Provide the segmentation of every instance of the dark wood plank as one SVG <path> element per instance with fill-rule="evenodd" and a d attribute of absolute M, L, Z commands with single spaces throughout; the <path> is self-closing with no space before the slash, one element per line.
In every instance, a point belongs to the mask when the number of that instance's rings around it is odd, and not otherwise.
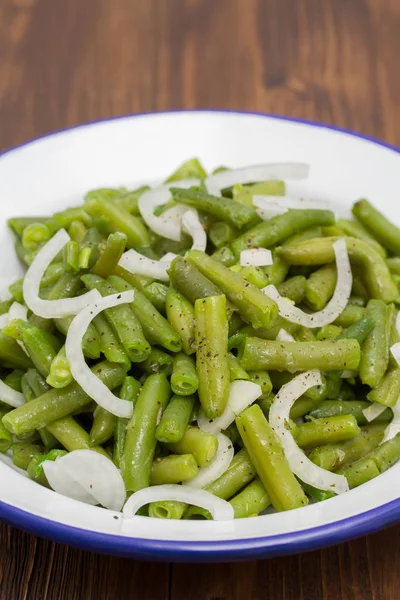
<path fill-rule="evenodd" d="M 0 5 L 0 151 L 45 133 L 84 122 L 128 113 L 183 108 L 224 108 L 263 111 L 322 121 L 380 137 L 390 143 L 400 145 L 400 81 L 398 75 L 398 57 L 400 53 L 400 4 L 398 0 L 157 0 L 67 0 L 1 0 Z M 400 583 L 397 566 L 400 526 L 353 542 L 304 555 L 239 564 L 175 566 L 169 594 L 169 566 L 90 554 L 45 541 L 0 525 L 0 597 L 9 600 L 100 600 L 109 598 L 195 600 L 283 599 L 288 600 L 398 600 Z"/>

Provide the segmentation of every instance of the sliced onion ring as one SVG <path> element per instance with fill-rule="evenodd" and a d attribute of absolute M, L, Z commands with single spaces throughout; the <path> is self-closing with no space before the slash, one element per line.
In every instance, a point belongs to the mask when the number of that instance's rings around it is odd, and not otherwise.
<path fill-rule="evenodd" d="M 201 507 L 209 511 L 215 521 L 233 520 L 234 516 L 234 511 L 232 506 L 226 501 L 204 490 L 191 488 L 185 485 L 166 484 L 145 488 L 131 495 L 127 501 L 122 511 L 125 519 L 131 519 L 141 507 L 150 503 L 160 501 L 177 501 Z"/>
<path fill-rule="evenodd" d="M 392 408 L 393 414 L 393 418 L 391 422 L 385 430 L 384 439 L 383 437 L 382 443 L 388 441 L 396 436 L 400 431 L 400 396 L 396 404 Z"/>
<path fill-rule="evenodd" d="M 6 384 L 0 379 L 0 400 L 5 403 L 15 408 L 25 404 L 25 399 L 22 393 L 15 390 Z"/>
<path fill-rule="evenodd" d="M 269 412 L 269 423 L 280 439 L 286 458 L 293 473 L 306 483 L 319 489 L 333 492 L 339 494 L 349 490 L 347 479 L 343 476 L 332 473 L 318 466 L 311 462 L 295 441 L 287 425 L 289 421 L 290 410 L 295 401 L 307 390 L 313 386 L 322 384 L 320 372 L 316 370 L 311 370 L 295 377 L 288 383 L 283 385 L 275 397 Z"/>
<path fill-rule="evenodd" d="M 96 499 L 81 486 L 78 482 L 71 478 L 67 471 L 60 462 L 62 458 L 60 458 L 55 461 L 47 460 L 42 463 L 44 473 L 51 488 L 56 492 L 62 495 L 91 505 L 95 505 L 98 503 Z"/>
<path fill-rule="evenodd" d="M 124 253 L 120 259 L 118 264 L 131 273 L 153 277 L 161 281 L 168 282 L 169 278 L 167 272 L 171 261 L 165 260 L 158 261 L 150 259 L 132 249 Z"/>
<path fill-rule="evenodd" d="M 197 210 L 193 209 L 189 209 L 182 215 L 182 224 L 183 230 L 191 236 L 193 240 L 193 243 L 191 249 L 194 250 L 199 250 L 205 252 L 207 243 L 207 236 L 205 231 L 200 221 Z"/>
<path fill-rule="evenodd" d="M 171 198 L 170 187 L 184 188 L 188 188 L 199 185 L 200 181 L 196 179 L 175 181 L 144 192 L 138 199 L 138 207 L 142 217 L 150 229 L 162 237 L 176 241 L 180 241 L 181 237 L 181 217 L 188 208 L 183 205 L 178 205 L 166 210 L 162 215 L 158 216 L 154 215 L 154 211 L 156 207 L 166 204 Z"/>
<path fill-rule="evenodd" d="M 281 328 L 278 333 L 276 337 L 276 341 L 289 342 L 294 342 L 295 340 L 295 338 L 285 330 L 286 329 Z"/>
<path fill-rule="evenodd" d="M 27 319 L 28 310 L 27 307 L 26 307 L 21 304 L 17 302 L 13 302 L 13 303 L 10 308 L 8 314 L 9 318 L 9 322 L 15 319 L 18 319 L 26 321 Z"/>
<path fill-rule="evenodd" d="M 333 207 L 327 202 L 304 198 L 298 198 L 283 196 L 276 196 L 254 195 L 252 199 L 253 205 L 261 211 L 265 211 L 268 215 L 268 211 L 280 209 L 286 211 L 290 209 L 294 210 L 301 209 L 309 209 L 316 210 L 327 209 L 329 210 Z"/>
<path fill-rule="evenodd" d="M 234 451 L 233 444 L 229 438 L 220 433 L 217 435 L 218 443 L 218 448 L 216 456 L 213 462 L 209 466 L 200 468 L 197 476 L 187 481 L 186 486 L 194 488 L 204 488 L 220 477 L 229 467 L 234 455 Z"/>
<path fill-rule="evenodd" d="M 23 293 L 25 302 L 29 309 L 35 314 L 43 318 L 61 318 L 76 314 L 85 307 L 101 298 L 101 296 L 97 290 L 92 290 L 78 297 L 55 300 L 45 300 L 39 297 L 40 282 L 48 266 L 71 238 L 64 229 L 61 229 L 42 247 L 28 269 L 23 282 Z"/>
<path fill-rule="evenodd" d="M 227 405 L 222 415 L 215 419 L 209 420 L 201 409 L 197 423 L 198 427 L 202 430 L 213 434 L 217 434 L 222 430 L 226 430 L 239 414 L 254 402 L 262 393 L 261 387 L 257 384 L 249 381 L 241 380 L 236 380 L 230 383 L 229 397 Z"/>
<path fill-rule="evenodd" d="M 369 423 L 378 417 L 385 411 L 387 407 L 380 404 L 381 403 L 373 402 L 370 406 L 365 409 L 362 410 L 362 413 Z"/>
<path fill-rule="evenodd" d="M 70 364 L 71 372 L 75 380 L 90 397 L 99 405 L 111 413 L 119 417 L 130 418 L 133 412 L 132 403 L 126 400 L 121 400 L 110 391 L 90 369 L 86 364 L 82 349 L 82 338 L 93 318 L 105 309 L 123 304 L 132 302 L 134 298 L 134 291 L 130 290 L 125 292 L 110 295 L 99 299 L 96 304 L 85 308 L 77 315 L 74 318 L 69 327 L 65 344 L 66 356 Z"/>
<path fill-rule="evenodd" d="M 220 195 L 222 190 L 237 184 L 246 184 L 264 181 L 271 179 L 293 179 L 297 180 L 307 178 L 309 174 L 309 164 L 300 163 L 281 163 L 261 164 L 229 170 L 222 171 L 206 178 L 204 182 L 209 193 L 217 196 Z"/>
<path fill-rule="evenodd" d="M 9 314 L 7 313 L 3 313 L 5 314 L 0 315 L 0 330 L 4 328 L 9 322 Z"/>
<path fill-rule="evenodd" d="M 111 459 L 93 450 L 85 449 L 72 451 L 57 460 L 55 465 L 60 464 L 71 479 L 79 484 L 85 492 L 91 495 L 96 500 L 96 504 L 100 504 L 104 507 L 111 510 L 120 511 L 126 499 L 126 489 L 120 472 Z"/>
<path fill-rule="evenodd" d="M 400 342 L 397 342 L 391 346 L 390 351 L 393 357 L 400 366 Z"/>
<path fill-rule="evenodd" d="M 240 266 L 269 266 L 273 264 L 273 260 L 271 250 L 263 248 L 252 248 L 240 252 Z"/>
<path fill-rule="evenodd" d="M 261 290 L 278 304 L 279 314 L 289 321 L 309 328 L 321 327 L 330 323 L 338 318 L 347 304 L 350 297 L 352 285 L 352 274 L 345 241 L 342 237 L 333 244 L 335 255 L 338 276 L 335 290 L 331 299 L 325 307 L 321 311 L 310 314 L 306 313 L 299 308 L 293 305 L 280 295 L 278 291 L 274 285 L 269 285 Z"/>

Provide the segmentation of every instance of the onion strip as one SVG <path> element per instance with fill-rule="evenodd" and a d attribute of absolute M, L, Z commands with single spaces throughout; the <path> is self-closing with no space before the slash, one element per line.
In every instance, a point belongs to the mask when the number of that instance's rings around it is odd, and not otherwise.
<path fill-rule="evenodd" d="M 60 229 L 39 251 L 32 263 L 28 269 L 23 282 L 23 293 L 25 302 L 29 309 L 36 315 L 45 318 L 61 318 L 79 313 L 85 307 L 101 298 L 101 296 L 97 290 L 92 290 L 78 297 L 53 300 L 47 300 L 40 298 L 39 293 L 41 280 L 48 266 L 71 238 L 64 229 Z"/>
<path fill-rule="evenodd" d="M 298 198 L 283 196 L 275 196 L 255 195 L 252 199 L 253 205 L 258 209 L 257 213 L 262 219 L 264 213 L 270 219 L 268 215 L 276 211 L 281 211 L 281 213 L 277 212 L 274 214 L 280 214 L 289 210 L 308 209 L 317 210 L 326 209 L 331 210 L 331 205 L 327 202 L 303 198 Z"/>
<path fill-rule="evenodd" d="M 25 399 L 22 393 L 15 390 L 6 384 L 0 379 L 0 400 L 5 403 L 15 408 L 25 404 Z"/>
<path fill-rule="evenodd" d="M 186 485 L 167 484 L 145 488 L 131 495 L 127 501 L 122 511 L 125 519 L 132 519 L 139 509 L 143 506 L 153 502 L 162 501 L 177 501 L 201 507 L 209 511 L 215 521 L 233 520 L 234 516 L 234 511 L 232 506 L 226 501 L 204 490 L 191 488 Z"/>
<path fill-rule="evenodd" d="M 396 404 L 392 408 L 393 414 L 393 418 L 391 422 L 385 430 L 384 439 L 383 437 L 382 443 L 388 441 L 396 436 L 400 431 L 400 396 Z"/>
<path fill-rule="evenodd" d="M 134 298 L 134 291 L 130 290 L 125 292 L 110 295 L 99 299 L 96 304 L 85 308 L 77 315 L 74 318 L 69 327 L 65 344 L 66 356 L 69 362 L 72 375 L 76 381 L 89 396 L 100 406 L 116 416 L 126 418 L 130 418 L 133 412 L 132 403 L 126 400 L 122 400 L 113 394 L 90 369 L 86 364 L 82 349 L 82 338 L 93 318 L 105 309 L 123 304 L 132 302 Z"/>
<path fill-rule="evenodd" d="M 218 448 L 216 456 L 213 462 L 209 466 L 205 467 L 199 468 L 198 475 L 192 479 L 188 480 L 185 484 L 189 487 L 202 489 L 216 480 L 228 469 L 234 455 L 234 449 L 233 444 L 229 438 L 221 433 L 217 434 L 218 444 Z"/>
<path fill-rule="evenodd" d="M 338 276 L 334 293 L 331 299 L 325 307 L 321 311 L 310 314 L 306 313 L 299 308 L 293 305 L 285 298 L 280 295 L 277 289 L 274 285 L 269 285 L 261 290 L 278 304 L 279 314 L 289 321 L 309 328 L 321 327 L 330 323 L 339 317 L 346 306 L 350 297 L 352 285 L 352 274 L 345 241 L 342 237 L 333 244 L 335 255 Z"/>
<path fill-rule="evenodd" d="M 387 407 L 380 404 L 381 403 L 373 402 L 370 406 L 365 409 L 362 410 L 362 413 L 369 423 L 378 417 L 385 411 Z"/>
<path fill-rule="evenodd" d="M 194 250 L 199 250 L 205 252 L 207 244 L 207 236 L 205 231 L 200 221 L 197 210 L 193 209 L 189 209 L 182 215 L 182 224 L 183 230 L 191 236 L 193 240 L 193 243 L 191 249 Z"/>
<path fill-rule="evenodd" d="M 313 386 L 322 384 L 320 372 L 316 370 L 312 370 L 294 377 L 292 381 L 282 386 L 275 398 L 269 411 L 269 424 L 278 436 L 281 442 L 286 458 L 293 473 L 300 478 L 303 482 L 322 490 L 330 491 L 339 494 L 349 490 L 347 479 L 343 476 L 332 473 L 312 463 L 297 444 L 288 428 L 290 410 L 294 403 L 302 394 Z"/>
<path fill-rule="evenodd" d="M 273 264 L 273 260 L 271 250 L 263 248 L 252 248 L 240 252 L 240 266 L 269 266 Z"/>
<path fill-rule="evenodd" d="M 124 253 L 120 259 L 118 264 L 128 271 L 134 274 L 149 276 L 161 281 L 168 282 L 169 278 L 167 271 L 175 255 L 169 260 L 161 260 L 159 261 L 153 260 L 131 249 Z"/>
<path fill-rule="evenodd" d="M 246 184 L 264 181 L 271 179 L 292 179 L 296 180 L 308 178 L 309 172 L 309 165 L 305 163 L 272 163 L 270 164 L 261 164 L 218 172 L 206 178 L 204 183 L 209 193 L 216 196 L 221 195 L 221 191 L 236 184 Z"/>

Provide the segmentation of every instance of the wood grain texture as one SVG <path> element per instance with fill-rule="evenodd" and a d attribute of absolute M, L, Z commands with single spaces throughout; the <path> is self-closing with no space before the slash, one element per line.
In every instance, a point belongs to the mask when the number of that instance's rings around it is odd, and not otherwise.
<path fill-rule="evenodd" d="M 400 145 L 400 80 L 398 76 L 398 58 L 400 54 L 400 0 L 145 0 L 0 0 L 0 151 L 34 137 L 83 122 L 129 113 L 181 108 L 210 107 L 263 111 L 322 121 L 351 129 Z M 400 526 L 350 543 L 312 553 L 266 561 L 203 566 L 155 564 L 85 553 L 0 525 L 0 600 L 106 600 L 110 599 L 179 600 L 398 600 L 400 594 L 398 559 L 400 552 Z"/>

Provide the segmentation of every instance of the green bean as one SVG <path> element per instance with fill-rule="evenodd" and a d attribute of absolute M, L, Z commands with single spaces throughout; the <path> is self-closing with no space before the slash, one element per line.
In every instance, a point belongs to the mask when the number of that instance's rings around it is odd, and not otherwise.
<path fill-rule="evenodd" d="M 119 468 L 123 453 L 126 436 L 126 430 L 129 420 L 121 417 L 117 417 L 115 425 L 114 434 L 113 461 L 115 465 Z M 134 406 L 142 387 L 141 383 L 131 376 L 126 376 L 120 389 L 119 397 L 124 400 L 130 401 Z"/>
<path fill-rule="evenodd" d="M 238 233 L 238 229 L 229 223 L 225 221 L 217 221 L 212 224 L 208 233 L 209 238 L 216 248 L 220 248 L 229 244 L 237 237 Z"/>
<path fill-rule="evenodd" d="M 179 256 L 172 261 L 168 273 L 170 278 L 171 284 L 193 304 L 197 299 L 212 296 L 220 295 L 223 293 L 220 288 L 215 285 L 208 279 L 192 264 L 187 260 Z"/>
<path fill-rule="evenodd" d="M 21 238 L 23 234 L 25 228 L 29 225 L 39 223 L 45 223 L 47 217 L 14 217 L 16 218 L 11 218 L 7 220 L 7 225 L 14 233 L 17 237 Z"/>
<path fill-rule="evenodd" d="M 109 235 L 104 249 L 92 269 L 93 274 L 106 278 L 113 272 L 119 261 L 125 249 L 127 237 L 124 233 L 118 232 Z"/>
<path fill-rule="evenodd" d="M 151 349 L 150 345 L 145 338 L 143 334 L 142 328 L 136 316 L 133 312 L 130 306 L 125 304 L 105 309 L 104 314 L 120 340 L 129 358 L 133 362 L 142 362 L 145 358 L 149 356 Z M 88 289 L 97 289 L 103 297 L 112 294 L 117 293 L 118 290 L 112 285 L 96 275 L 87 274 L 80 278 Z"/>
<path fill-rule="evenodd" d="M 49 385 L 55 388 L 62 388 L 67 386 L 73 381 L 73 377 L 70 368 L 69 362 L 66 356 L 65 350 L 65 346 L 62 346 L 60 350 L 56 356 L 53 360 L 50 366 L 50 371 L 48 376 L 46 380 Z"/>
<path fill-rule="evenodd" d="M 37 222 L 29 224 L 25 227 L 23 231 L 21 240 L 24 247 L 27 250 L 33 251 L 37 250 L 49 240 L 51 236 L 51 234 L 49 230 L 44 223 Z"/>
<path fill-rule="evenodd" d="M 228 332 L 228 327 L 226 311 L 226 300 L 224 295 L 200 299 L 195 301 L 195 315 L 196 321 L 195 334 L 197 351 L 196 358 L 196 365 L 199 383 L 198 390 L 200 402 L 207 417 L 211 419 L 220 416 L 223 412 L 227 404 L 229 395 L 230 379 L 227 354 Z"/>
<path fill-rule="evenodd" d="M 388 268 L 383 258 L 370 246 L 365 242 L 356 238 L 346 237 L 346 244 L 350 259 L 357 266 L 362 269 L 362 273 L 370 295 L 370 297 L 380 299 L 386 302 L 391 302 L 397 299 L 398 293 L 397 288 L 392 279 Z M 316 238 L 291 246 L 282 246 L 276 249 L 277 254 L 293 265 L 314 265 L 325 264 L 334 260 L 334 255 L 333 244 L 339 238 L 331 237 L 325 238 Z"/>
<path fill-rule="evenodd" d="M 338 219 L 337 224 L 346 236 L 358 238 L 366 242 L 371 246 L 384 258 L 385 258 L 387 254 L 385 250 L 367 230 L 359 223 L 345 219 Z"/>
<path fill-rule="evenodd" d="M 3 382 L 10 387 L 16 391 L 20 392 L 22 391 L 21 384 L 21 379 L 24 374 L 23 371 L 16 369 L 4 377 Z"/>
<path fill-rule="evenodd" d="M 369 334 L 362 346 L 360 365 L 360 378 L 363 383 L 368 385 L 373 388 L 377 386 L 385 374 L 389 360 L 389 335 L 387 324 L 387 306 L 380 300 L 369 300 L 366 310 L 366 315 L 372 318 L 375 323 L 375 327 Z"/>
<path fill-rule="evenodd" d="M 270 499 L 266 491 L 264 486 L 259 478 L 257 478 L 248 485 L 238 494 L 230 500 L 230 504 L 234 507 L 234 518 L 243 518 L 256 516 L 268 507 L 271 503 Z"/>
<path fill-rule="evenodd" d="M 197 158 L 193 158 L 186 161 L 181 165 L 166 179 L 166 183 L 177 181 L 185 179 L 204 179 L 207 175 L 207 174 L 200 162 Z"/>
<path fill-rule="evenodd" d="M 337 275 L 336 264 L 331 263 L 322 267 L 311 274 L 307 280 L 305 294 L 307 300 L 312 309 L 316 311 L 319 311 L 323 309 L 331 298 L 335 290 L 337 279 Z"/>
<path fill-rule="evenodd" d="M 89 435 L 75 420 L 72 416 L 66 416 L 47 425 L 47 428 L 52 435 L 59 441 L 64 448 L 70 452 L 79 449 L 91 449 L 109 458 L 109 456 L 105 450 L 98 445 L 92 445 L 90 441 Z"/>
<path fill-rule="evenodd" d="M 4 425 L 1 420 L 0 421 L 0 453 L 4 453 L 10 448 L 13 443 L 13 438 L 12 434 L 8 431 Z M 9 411 L 9 408 L 6 407 L 2 408 L 0 406 L 0 419 Z"/>
<path fill-rule="evenodd" d="M 173 519 L 181 519 L 182 516 L 187 506 L 185 503 L 177 501 L 160 501 L 149 504 L 149 516 L 154 518 Z"/>
<path fill-rule="evenodd" d="M 170 455 L 163 458 L 157 458 L 153 463 L 151 471 L 151 477 L 150 481 L 151 485 L 174 484 L 186 481 L 195 477 L 198 473 L 198 468 L 196 460 L 192 454 L 184 454 L 180 455 Z"/>
<path fill-rule="evenodd" d="M 3 422 L 9 431 L 17 435 L 41 428 L 56 420 L 66 416 L 91 402 L 91 398 L 86 394 L 78 384 L 75 382 L 60 390 L 53 389 L 28 403 L 21 406 L 11 411 L 3 417 Z M 103 361 L 93 366 L 91 370 L 109 389 L 113 389 L 123 382 L 125 375 L 125 370 L 120 366 Z"/>
<path fill-rule="evenodd" d="M 166 298 L 168 290 L 168 286 L 158 282 L 154 282 L 149 285 L 143 288 L 143 294 L 151 301 L 154 306 L 159 312 L 165 316 L 166 312 Z"/>
<path fill-rule="evenodd" d="M 314 386 L 310 388 L 303 394 L 301 398 L 308 398 L 315 403 L 320 402 L 326 398 L 327 394 L 327 387 L 325 374 L 321 373 L 322 385 Z M 284 385 L 292 380 L 294 376 L 293 374 L 286 372 L 270 371 L 269 373 L 274 389 L 280 389 Z M 296 404 L 291 408 L 293 409 Z"/>
<path fill-rule="evenodd" d="M 101 351 L 105 356 L 107 360 L 113 363 L 117 363 L 123 365 L 128 369 L 130 368 L 131 364 L 129 357 L 103 314 L 98 314 L 93 320 L 93 324 L 97 332 Z"/>
<path fill-rule="evenodd" d="M 205 276 L 210 278 L 214 284 L 218 285 L 232 303 L 239 309 L 239 313 L 245 321 L 249 321 L 254 327 L 269 327 L 271 322 L 278 314 L 278 309 L 276 303 L 272 301 L 260 290 L 246 281 L 243 277 L 220 264 L 215 261 L 203 252 L 196 250 L 192 250 L 187 253 L 188 260 L 198 268 Z"/>
<path fill-rule="evenodd" d="M 273 264 L 262 268 L 268 280 L 267 284 L 279 285 L 284 281 L 289 270 L 289 264 L 278 256 L 276 254 L 273 250 Z"/>
<path fill-rule="evenodd" d="M 385 429 L 385 424 L 372 424 L 360 430 L 357 436 L 343 443 L 333 443 L 320 446 L 314 449 L 309 455 L 310 460 L 322 468 L 332 471 L 361 458 L 379 446 L 382 441 Z"/>
<path fill-rule="evenodd" d="M 127 237 L 127 248 L 134 248 L 138 246 L 145 246 L 150 244 L 150 236 L 147 229 L 139 218 L 129 213 L 123 206 L 114 204 L 110 201 L 100 198 L 95 198 L 86 202 L 85 207 L 90 215 L 105 217 L 109 228 L 111 232 L 123 232 Z"/>
<path fill-rule="evenodd" d="M 331 324 L 330 324 L 322 327 L 321 327 L 316 336 L 317 341 L 321 341 L 332 340 L 338 338 L 342 332 L 343 331 L 341 327 Z"/>
<path fill-rule="evenodd" d="M 230 376 L 230 381 L 239 380 L 249 380 L 250 378 L 248 374 L 241 366 L 237 357 L 231 353 L 228 353 L 228 365 Z"/>
<path fill-rule="evenodd" d="M 185 296 L 172 287 L 170 287 L 167 292 L 166 301 L 166 312 L 168 320 L 174 329 L 179 335 L 182 341 L 182 347 L 184 352 L 189 355 L 196 351 L 195 340 L 195 331 L 194 308 L 190 301 L 185 298 Z"/>
<path fill-rule="evenodd" d="M 245 370 L 273 370 L 294 372 L 311 369 L 320 369 L 325 371 L 346 369 L 357 370 L 360 360 L 360 346 L 356 340 L 335 340 L 316 342 L 281 342 L 262 340 L 258 338 L 247 338 L 244 343 L 243 348 L 239 350 L 240 362 Z"/>
<path fill-rule="evenodd" d="M 229 246 L 223 246 L 212 253 L 211 257 L 216 261 L 220 263 L 228 268 L 230 268 L 236 264 L 236 258 Z"/>
<path fill-rule="evenodd" d="M 352 288 L 351 292 L 353 295 L 361 297 L 364 301 L 364 305 L 369 298 L 369 294 L 362 278 L 361 274 L 356 271 L 353 266 L 353 275 Z"/>
<path fill-rule="evenodd" d="M 308 282 L 304 276 L 299 275 L 290 278 L 283 282 L 277 286 L 278 292 L 284 297 L 288 298 L 294 302 L 295 304 L 299 304 L 305 298 L 306 292 Z"/>
<path fill-rule="evenodd" d="M 45 487 L 50 487 L 46 477 L 44 473 L 42 463 L 47 460 L 55 461 L 58 457 L 67 455 L 66 451 L 58 449 L 54 449 L 44 455 L 40 453 L 33 456 L 31 460 L 26 469 L 28 476 L 33 480 Z"/>
<path fill-rule="evenodd" d="M 136 288 L 142 291 L 147 286 L 153 283 L 154 279 L 149 277 L 135 274 L 129 272 L 122 268 L 122 267 L 118 265 L 115 269 L 113 274 L 118 276 L 122 278 Z"/>
<path fill-rule="evenodd" d="M 60 348 L 59 341 L 55 338 L 50 338 L 50 334 L 43 331 L 28 322 L 21 319 L 15 319 L 3 329 L 4 334 L 8 335 L 22 342 L 28 354 L 39 373 L 45 377 L 49 374 L 51 363 L 55 357 L 57 352 L 54 347 Z"/>
<path fill-rule="evenodd" d="M 150 354 L 145 361 L 141 363 L 141 366 L 144 371 L 150 374 L 163 372 L 166 376 L 170 376 L 172 372 L 173 357 L 165 352 L 155 347 L 154 346 L 151 350 Z"/>
<path fill-rule="evenodd" d="M 116 423 L 116 416 L 100 406 L 97 406 L 93 414 L 93 423 L 90 431 L 89 440 L 89 445 L 92 447 L 106 443 L 113 435 Z"/>
<path fill-rule="evenodd" d="M 367 395 L 368 400 L 372 402 L 377 402 L 383 406 L 394 407 L 400 395 L 400 369 L 398 368 L 387 371 L 375 388 L 370 391 Z"/>
<path fill-rule="evenodd" d="M 185 432 L 182 438 L 177 442 L 166 444 L 168 449 L 175 454 L 193 454 L 199 467 L 207 467 L 215 458 L 218 447 L 218 442 L 217 437 L 211 434 L 194 427 L 188 427 Z"/>
<path fill-rule="evenodd" d="M 319 225 L 315 227 L 312 227 L 304 230 L 298 233 L 294 234 L 285 240 L 284 245 L 292 245 L 314 238 L 318 238 L 323 237 L 322 229 Z"/>
<path fill-rule="evenodd" d="M 396 275 L 400 275 L 400 257 L 395 256 L 397 257 L 391 257 L 386 259 L 386 263 L 391 273 Z"/>
<path fill-rule="evenodd" d="M 48 392 L 50 388 L 47 384 L 44 378 L 40 375 L 36 369 L 28 369 L 24 377 L 27 385 L 32 392 L 27 399 L 27 402 L 39 397 Z M 57 441 L 51 433 L 45 428 L 41 428 L 38 432 L 42 442 L 47 451 L 54 448 L 58 445 Z"/>
<path fill-rule="evenodd" d="M 54 213 L 53 218 L 58 224 L 61 227 L 67 229 L 70 227 L 72 222 L 76 220 L 82 221 L 85 226 L 90 227 L 92 220 L 89 214 L 85 210 L 82 206 L 68 208 L 60 212 Z"/>
<path fill-rule="evenodd" d="M 351 304 L 348 304 L 334 322 L 335 325 L 345 328 L 349 328 L 350 327 L 362 319 L 365 315 L 365 311 L 364 307 L 359 306 Z"/>
<path fill-rule="evenodd" d="M 80 246 L 78 242 L 71 240 L 66 243 L 63 249 L 63 264 L 65 272 L 72 272 L 77 273 L 79 270 L 79 262 Z"/>
<path fill-rule="evenodd" d="M 230 499 L 254 478 L 256 474 L 256 470 L 250 460 L 248 452 L 244 449 L 241 449 L 234 457 L 228 469 L 216 480 L 207 486 L 205 490 L 215 495 L 216 496 L 226 500 Z"/>
<path fill-rule="evenodd" d="M 250 248 L 260 247 L 269 248 L 281 243 L 294 234 L 314 226 L 329 225 L 334 224 L 334 215 L 331 211 L 319 210 L 290 210 L 285 213 L 272 218 L 256 225 L 241 235 L 233 242 L 232 247 L 235 254 L 239 256 L 241 251 Z"/>
<path fill-rule="evenodd" d="M 183 438 L 191 417 L 195 402 L 195 396 L 174 396 L 171 399 L 162 416 L 156 430 L 156 437 L 158 441 L 166 443 L 174 443 L 179 442 Z"/>
<path fill-rule="evenodd" d="M 10 285 L 8 289 L 10 293 L 16 302 L 23 303 L 24 303 L 23 290 L 22 291 L 23 283 L 23 279 L 19 279 L 14 282 Z"/>
<path fill-rule="evenodd" d="M 301 418 L 308 414 L 311 410 L 320 405 L 321 401 L 320 399 L 315 399 L 308 396 L 304 395 L 297 399 L 293 405 L 290 411 L 290 419 L 295 420 Z"/>
<path fill-rule="evenodd" d="M 302 449 L 309 450 L 326 443 L 336 443 L 346 441 L 355 437 L 359 434 L 360 430 L 358 426 L 356 418 L 352 415 L 340 415 L 326 418 L 313 419 L 312 421 L 298 425 L 295 437 L 297 443 Z"/>
<path fill-rule="evenodd" d="M 369 481 L 379 475 L 380 472 L 374 460 L 370 458 L 360 458 L 359 460 L 342 467 L 336 471 L 339 474 L 345 476 L 348 482 L 350 489 L 353 489 Z"/>
<path fill-rule="evenodd" d="M 369 203 L 368 200 L 363 199 L 355 203 L 352 210 L 353 214 L 381 245 L 396 255 L 400 255 L 400 229 L 387 220 L 385 216 Z"/>
<path fill-rule="evenodd" d="M 26 470 L 33 457 L 44 452 L 44 450 L 41 446 L 29 443 L 19 442 L 14 442 L 11 447 L 12 453 L 13 464 L 18 467 L 22 469 Z"/>
<path fill-rule="evenodd" d="M 194 360 L 188 356 L 182 353 L 178 353 L 173 359 L 173 363 L 171 379 L 171 387 L 174 394 L 186 396 L 194 394 L 197 390 L 199 385 L 199 381 Z"/>
<path fill-rule="evenodd" d="M 71 222 L 71 223 L 68 230 L 68 233 L 71 239 L 76 242 L 81 243 L 87 231 L 87 229 L 83 222 L 79 220 L 75 220 Z"/>
<path fill-rule="evenodd" d="M 359 425 L 364 425 L 368 423 L 362 411 L 369 407 L 370 403 L 364 400 L 325 400 L 320 403 L 309 411 L 309 416 L 313 418 L 324 418 L 342 415 L 353 415 L 356 419 Z M 374 422 L 387 422 L 391 420 L 392 416 L 390 409 L 387 409 L 380 415 L 374 419 Z"/>
<path fill-rule="evenodd" d="M 242 267 L 239 265 L 234 265 L 231 269 L 232 271 L 240 273 L 248 282 L 260 289 L 261 289 L 268 285 L 269 281 L 267 276 L 264 272 L 261 267 L 251 266 L 246 266 Z M 294 287 L 289 282 L 289 285 L 294 292 Z M 297 282 L 299 283 L 297 290 L 301 287 L 301 282 Z"/>
<path fill-rule="evenodd" d="M 367 457 L 373 459 L 380 473 L 384 472 L 388 469 L 399 460 L 400 456 L 400 434 L 397 434 L 396 436 L 389 440 L 383 443 L 375 449 L 370 452 Z"/>
<path fill-rule="evenodd" d="M 222 197 L 218 198 L 199 190 L 175 188 L 170 189 L 174 201 L 180 203 L 193 207 L 199 210 L 210 214 L 217 218 L 227 222 L 240 229 L 249 225 L 254 221 L 257 216 L 256 211 L 252 208 L 230 199 Z"/>
<path fill-rule="evenodd" d="M 248 378 L 254 383 L 255 383 L 261 387 L 262 393 L 264 395 L 269 395 L 272 390 L 272 384 L 270 376 L 268 371 L 262 370 L 254 370 L 248 372 Z"/>
<path fill-rule="evenodd" d="M 283 181 L 271 179 L 267 181 L 248 185 L 237 184 L 232 187 L 232 194 L 234 199 L 247 205 L 253 207 L 253 196 L 256 195 L 279 196 L 285 196 L 285 184 Z"/>
<path fill-rule="evenodd" d="M 132 418 L 128 424 L 124 450 L 121 463 L 121 470 L 127 491 L 136 491 L 149 486 L 153 459 L 157 441 L 155 434 L 158 416 L 164 411 L 170 396 L 170 387 L 165 374 L 157 373 L 149 376 L 144 384 L 137 400 Z"/>
<path fill-rule="evenodd" d="M 288 510 L 306 505 L 308 501 L 300 485 L 293 474 L 286 459 L 279 439 L 271 428 L 258 405 L 255 404 L 243 411 L 235 420 L 246 449 L 262 483 L 275 509 L 279 511 Z"/>
<path fill-rule="evenodd" d="M 355 339 L 361 344 L 365 341 L 369 334 L 371 333 L 375 326 L 375 320 L 368 313 L 359 320 L 355 322 L 351 325 L 344 331 L 343 331 L 338 335 L 338 339 Z"/>
<path fill-rule="evenodd" d="M 180 337 L 170 324 L 156 309 L 146 295 L 136 289 L 133 302 L 129 304 L 143 329 L 145 337 L 153 344 L 158 344 L 172 352 L 179 352 L 181 348 L 181 341 Z M 117 291 L 122 292 L 129 289 L 134 289 L 130 285 L 121 278 L 116 276 L 111 276 L 107 280 Z"/>

